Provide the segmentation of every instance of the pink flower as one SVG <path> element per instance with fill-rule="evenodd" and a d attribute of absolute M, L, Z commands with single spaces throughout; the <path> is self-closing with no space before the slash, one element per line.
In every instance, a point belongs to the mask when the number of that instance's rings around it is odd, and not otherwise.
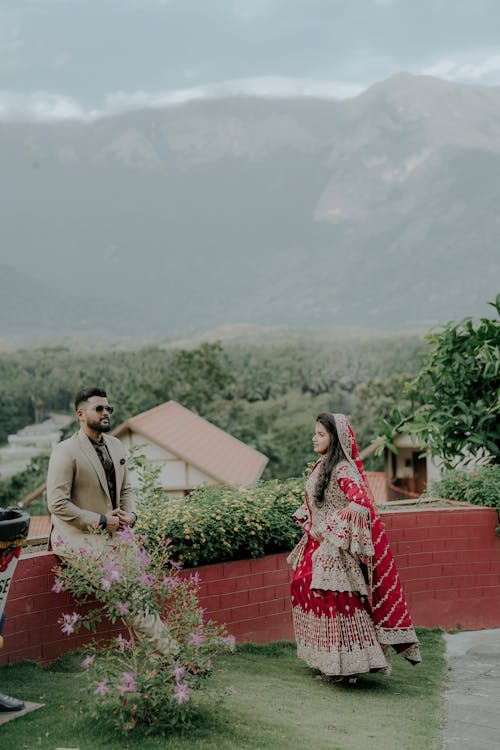
<path fill-rule="evenodd" d="M 184 683 L 178 683 L 174 691 L 174 698 L 180 706 L 185 701 L 189 700 L 189 696 L 191 691 L 188 685 Z"/>
<path fill-rule="evenodd" d="M 201 581 L 200 573 L 197 571 L 193 574 L 192 572 L 189 576 L 189 580 L 193 582 L 198 585 Z"/>
<path fill-rule="evenodd" d="M 94 694 L 102 696 L 105 696 L 109 691 L 108 681 L 105 679 L 104 681 L 98 682 L 95 683 L 95 687 Z"/>
<path fill-rule="evenodd" d="M 111 580 L 105 577 L 101 579 L 101 588 L 105 591 L 109 591 L 111 588 L 112 583 Z"/>
<path fill-rule="evenodd" d="M 116 537 L 121 543 L 125 543 L 132 542 L 135 538 L 135 534 L 133 530 L 130 526 L 127 526 L 117 532 Z"/>
<path fill-rule="evenodd" d="M 204 640 L 204 636 L 199 633 L 201 632 L 198 631 L 190 633 L 189 634 L 188 636 L 190 640 L 189 643 L 197 648 L 199 648 L 202 644 Z"/>
<path fill-rule="evenodd" d="M 122 617 L 128 613 L 128 602 L 123 603 L 119 601 L 116 603 L 116 607 Z"/>
<path fill-rule="evenodd" d="M 54 539 L 51 545 L 55 548 L 65 546 L 65 543 L 62 537 L 58 534 Z"/>
<path fill-rule="evenodd" d="M 80 615 L 74 612 L 71 614 L 62 614 L 62 618 L 57 621 L 62 624 L 61 631 L 64 634 L 69 636 L 74 632 L 76 624 L 80 618 Z"/>
<path fill-rule="evenodd" d="M 122 696 L 127 692 L 133 692 L 137 689 L 137 685 L 134 673 L 122 673 L 122 680 L 118 688 L 121 696 Z"/>
<path fill-rule="evenodd" d="M 55 593 L 60 593 L 65 591 L 65 587 L 63 582 L 60 579 L 56 578 L 53 585 L 51 590 Z"/>
<path fill-rule="evenodd" d="M 223 640 L 224 642 L 232 648 L 234 648 L 236 644 L 236 641 L 235 636 L 231 635 L 227 635 Z"/>
<path fill-rule="evenodd" d="M 93 663 L 95 659 L 95 654 L 94 654 L 86 656 L 81 663 L 81 665 L 84 669 L 88 669 Z"/>

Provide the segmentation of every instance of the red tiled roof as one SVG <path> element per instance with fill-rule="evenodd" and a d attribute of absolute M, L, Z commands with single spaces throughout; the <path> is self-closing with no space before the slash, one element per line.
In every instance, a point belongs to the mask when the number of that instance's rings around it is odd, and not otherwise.
<path fill-rule="evenodd" d="M 381 503 L 387 502 L 388 498 L 387 487 L 387 480 L 385 472 L 366 472 L 369 485 L 376 502 Z"/>
<path fill-rule="evenodd" d="M 138 433 L 212 477 L 225 484 L 242 485 L 252 484 L 258 480 L 268 461 L 266 456 L 250 447 L 191 411 L 174 401 L 169 401 L 129 419 L 117 428 L 113 433 L 118 437 L 127 429 Z"/>

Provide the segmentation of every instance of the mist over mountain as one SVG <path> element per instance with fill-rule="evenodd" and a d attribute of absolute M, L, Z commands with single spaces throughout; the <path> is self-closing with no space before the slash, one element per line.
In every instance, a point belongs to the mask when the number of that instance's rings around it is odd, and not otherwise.
<path fill-rule="evenodd" d="M 0 123 L 2 211 L 2 244 L 0 278 L 0 336 L 6 338 L 21 330 L 34 333 L 98 330 L 107 335 L 187 332 L 235 323 L 321 327 L 424 328 L 439 321 L 487 312 L 485 302 L 500 290 L 500 215 L 500 89 L 462 85 L 403 74 L 376 85 L 355 99 L 343 100 L 233 98 L 192 102 L 181 106 L 128 113 L 91 122 Z"/>

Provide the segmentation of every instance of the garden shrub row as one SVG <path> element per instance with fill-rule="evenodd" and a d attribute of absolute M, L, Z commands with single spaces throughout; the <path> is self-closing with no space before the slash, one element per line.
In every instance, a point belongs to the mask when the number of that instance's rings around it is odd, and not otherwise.
<path fill-rule="evenodd" d="M 155 547 L 161 539 L 170 538 L 177 559 L 187 568 L 229 560 L 242 559 L 291 550 L 300 538 L 302 531 L 292 516 L 297 507 L 303 502 L 304 478 L 284 480 L 271 480 L 251 486 L 234 489 L 226 486 L 204 487 L 194 490 L 188 497 L 166 498 L 155 494 L 152 499 L 141 502 L 136 531 L 146 537 L 145 545 Z"/>
<path fill-rule="evenodd" d="M 469 470 L 452 470 L 448 472 L 438 481 L 432 483 L 430 494 L 434 496 L 466 502 L 481 506 L 496 508 L 500 513 L 500 465 L 492 464 Z"/>

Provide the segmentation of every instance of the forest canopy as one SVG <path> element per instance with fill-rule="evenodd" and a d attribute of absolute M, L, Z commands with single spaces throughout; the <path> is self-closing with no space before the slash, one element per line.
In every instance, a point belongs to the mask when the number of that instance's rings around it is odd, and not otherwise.
<path fill-rule="evenodd" d="M 74 394 L 80 387 L 97 384 L 105 388 L 116 410 L 113 418 L 115 426 L 129 417 L 170 399 L 174 399 L 268 456 L 270 460 L 264 478 L 283 478 L 300 475 L 308 461 L 313 457 L 310 440 L 316 415 L 324 410 L 348 413 L 362 448 L 377 436 L 381 420 L 389 416 L 395 405 L 401 405 L 404 384 L 415 376 L 421 364 L 426 345 L 421 337 L 407 335 L 364 338 L 317 337 L 250 343 L 204 343 L 197 347 L 180 349 L 151 346 L 135 350 L 75 351 L 65 348 L 42 348 L 3 353 L 0 358 L 0 444 L 10 434 L 30 423 L 40 421 L 52 412 L 72 413 Z"/>

